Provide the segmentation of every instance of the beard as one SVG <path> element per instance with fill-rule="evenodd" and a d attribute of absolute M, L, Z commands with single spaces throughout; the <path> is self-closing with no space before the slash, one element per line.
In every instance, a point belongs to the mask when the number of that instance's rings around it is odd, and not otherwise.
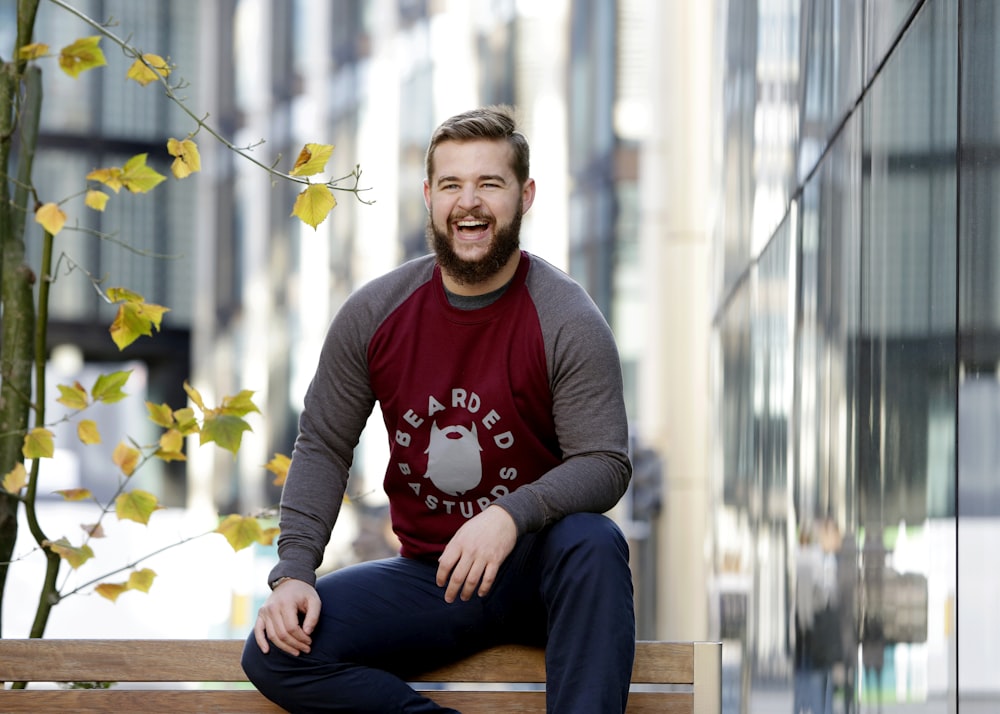
<path fill-rule="evenodd" d="M 461 259 L 453 249 L 449 233 L 434 224 L 432 217 L 428 215 L 426 233 L 428 245 L 434 251 L 440 268 L 457 282 L 464 285 L 473 285 L 485 282 L 499 273 L 519 248 L 519 236 L 523 210 L 521 201 L 510 223 L 495 227 L 495 232 L 487 253 L 480 259 L 472 261 Z M 472 215 L 479 219 L 485 217 Z"/>

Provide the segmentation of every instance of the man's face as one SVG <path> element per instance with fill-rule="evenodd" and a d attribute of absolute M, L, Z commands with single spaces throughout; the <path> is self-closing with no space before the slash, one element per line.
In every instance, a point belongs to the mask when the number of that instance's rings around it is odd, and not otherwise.
<path fill-rule="evenodd" d="M 505 141 L 474 140 L 459 142 L 445 142 L 437 146 L 434 155 L 434 175 L 424 182 L 424 194 L 429 213 L 427 233 L 429 241 L 443 270 L 456 281 L 467 286 L 483 284 L 501 272 L 518 250 L 521 215 L 530 208 L 534 195 L 534 182 L 530 178 L 523 187 L 519 185 L 511 167 L 511 149 Z"/>

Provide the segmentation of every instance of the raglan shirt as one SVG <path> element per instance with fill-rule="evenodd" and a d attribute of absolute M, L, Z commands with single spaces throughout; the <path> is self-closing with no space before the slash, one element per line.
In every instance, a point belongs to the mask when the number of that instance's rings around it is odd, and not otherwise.
<path fill-rule="evenodd" d="M 376 401 L 380 406 L 391 447 L 384 480 L 392 525 L 405 557 L 437 559 L 458 527 L 494 503 L 513 517 L 519 534 L 536 531 L 572 512 L 605 512 L 621 499 L 631 474 L 620 362 L 610 327 L 582 287 L 544 260 L 523 251 L 516 272 L 503 296 L 485 307 L 465 311 L 450 305 L 433 255 L 415 259 L 352 293 L 332 322 L 307 394 L 290 467 L 282 493 L 278 563 L 271 571 L 269 583 L 286 576 L 312 583 L 342 503 L 356 445 Z"/>

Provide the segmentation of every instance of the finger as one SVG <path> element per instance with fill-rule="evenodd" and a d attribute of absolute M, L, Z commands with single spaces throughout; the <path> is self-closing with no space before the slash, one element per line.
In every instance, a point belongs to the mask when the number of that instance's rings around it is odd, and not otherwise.
<path fill-rule="evenodd" d="M 436 583 L 438 587 L 444 587 L 448 582 L 453 570 L 459 559 L 456 549 L 452 548 L 450 543 L 444 551 L 439 559 L 439 566 L 436 576 Z"/>
<path fill-rule="evenodd" d="M 463 558 L 455 567 L 448 582 L 448 586 L 445 595 L 445 600 L 449 603 L 454 602 L 456 598 L 465 586 L 471 567 L 467 562 L 468 558 Z"/>
<path fill-rule="evenodd" d="M 461 593 L 461 599 L 464 601 L 469 601 L 475 592 L 481 580 L 483 573 L 483 567 L 477 561 L 470 570 L 465 580 Z"/>
<path fill-rule="evenodd" d="M 486 568 L 483 574 L 482 579 L 478 593 L 479 597 L 485 597 L 490 591 L 496 579 L 496 576 L 498 572 L 498 567 L 491 563 Z"/>
<path fill-rule="evenodd" d="M 311 645 L 311 635 L 319 621 L 321 606 L 321 602 L 317 596 L 309 597 L 306 604 L 306 609 L 302 624 L 303 633 L 308 637 L 307 643 Z"/>
<path fill-rule="evenodd" d="M 254 627 L 254 634 L 256 643 L 263 654 L 267 654 L 270 648 L 268 640 L 266 635 L 266 631 L 263 620 L 259 615 Z"/>

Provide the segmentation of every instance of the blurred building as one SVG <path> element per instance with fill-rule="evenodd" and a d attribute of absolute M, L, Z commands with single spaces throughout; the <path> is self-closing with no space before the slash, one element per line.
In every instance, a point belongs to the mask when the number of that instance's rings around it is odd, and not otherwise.
<path fill-rule="evenodd" d="M 1000 9 L 992 0 L 865 2 L 762 0 L 719 3 L 717 80 L 719 135 L 713 257 L 712 558 L 717 628 L 734 643 L 738 686 L 730 700 L 743 711 L 799 711 L 828 685 L 836 711 L 993 711 L 1000 697 L 993 675 L 1000 622 L 990 601 L 1000 584 L 982 565 L 999 532 L 995 451 L 998 402 L 996 286 L 998 139 L 996 40 Z"/>
<path fill-rule="evenodd" d="M 168 54 L 191 78 L 190 106 L 263 164 L 288 171 L 304 142 L 334 143 L 330 175 L 347 176 L 360 164 L 363 204 L 348 191 L 316 231 L 289 217 L 297 189 L 202 136 L 203 174 L 183 183 L 169 182 L 156 202 L 133 196 L 91 226 L 117 232 L 143 252 L 86 234 L 65 248 L 76 262 L 171 307 L 163 334 L 125 353 L 148 379 L 150 400 L 181 403 L 180 381 L 188 376 L 211 403 L 247 387 L 263 411 L 237 460 L 202 448 L 157 476 L 175 501 L 201 510 L 253 510 L 278 502 L 263 463 L 292 447 L 300 405 L 331 317 L 353 288 L 424 250 L 423 159 L 429 133 L 445 117 L 478 104 L 516 104 L 532 147 L 539 197 L 524 223 L 524 247 L 565 268 L 585 286 L 608 317 L 621 346 L 637 465 L 632 490 L 615 514 L 632 538 L 641 637 L 725 640 L 726 711 L 792 711 L 827 685 L 836 711 L 947 712 L 1000 698 L 993 674 L 1000 623 L 993 605 L 1000 581 L 984 564 L 1000 534 L 996 434 L 999 424 L 996 182 L 1000 139 L 996 92 L 1000 11 L 992 0 L 901 0 L 856 3 L 833 0 L 555 0 L 549 3 L 514 0 L 91 0 L 77 3 L 93 18 L 112 17 L 147 50 Z M 45 99 L 81 109 L 47 116 L 36 180 L 69 194 L 78 189 L 77 175 L 147 150 L 165 173 L 164 140 L 194 127 L 160 95 L 94 72 L 76 81 L 54 78 Z M 88 363 L 120 360 L 103 333 L 110 318 L 81 271 L 59 278 L 52 346 L 75 343 Z M 377 417 L 357 452 L 352 500 L 337 533 L 377 554 L 385 437 Z M 39 26 L 53 46 L 91 31 L 44 3 Z"/>

